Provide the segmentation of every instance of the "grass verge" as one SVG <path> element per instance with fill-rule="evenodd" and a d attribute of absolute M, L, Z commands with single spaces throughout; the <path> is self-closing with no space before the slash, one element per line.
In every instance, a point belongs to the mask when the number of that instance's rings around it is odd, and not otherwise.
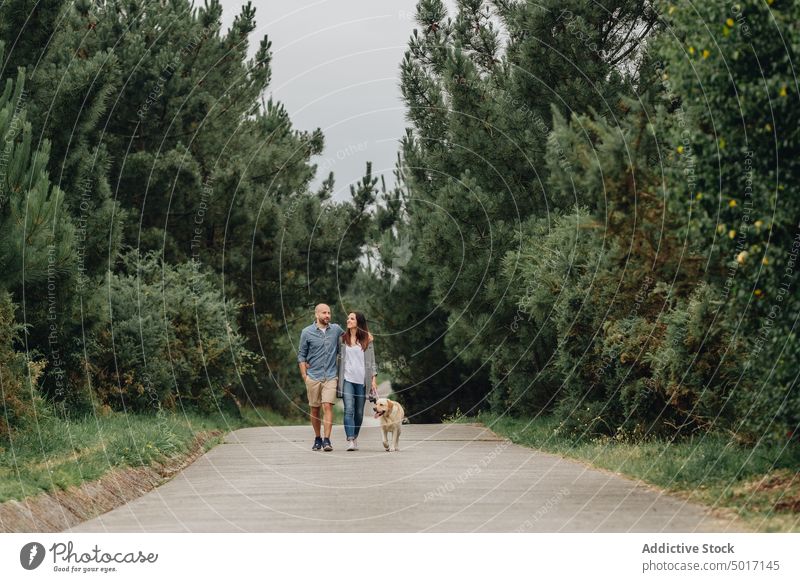
<path fill-rule="evenodd" d="M 452 422 L 479 422 L 515 443 L 577 460 L 645 482 L 682 497 L 716 509 L 735 513 L 751 530 L 766 532 L 799 532 L 800 526 L 800 448 L 796 443 L 750 447 L 738 445 L 723 435 L 712 435 L 679 441 L 652 440 L 641 442 L 627 442 L 609 438 L 577 439 L 558 434 L 558 421 L 552 418 L 518 419 L 481 412 L 477 417 L 457 417 Z"/>
<path fill-rule="evenodd" d="M 0 503 L 10 500 L 20 500 L 40 494 L 63 490 L 99 479 L 107 473 L 120 468 L 169 464 L 187 455 L 199 438 L 206 451 L 221 442 L 226 432 L 249 426 L 276 426 L 300 423 L 303 419 L 287 419 L 270 410 L 247 408 L 242 410 L 242 418 L 219 414 L 213 415 L 161 413 L 154 415 L 112 413 L 104 416 L 94 416 L 76 420 L 67 420 L 55 417 L 40 418 L 38 422 L 24 430 L 15 433 L 9 441 L 0 441 Z"/>

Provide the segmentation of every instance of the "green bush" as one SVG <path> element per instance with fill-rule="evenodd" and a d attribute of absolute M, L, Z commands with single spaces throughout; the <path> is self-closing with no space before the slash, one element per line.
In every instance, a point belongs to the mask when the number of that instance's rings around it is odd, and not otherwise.
<path fill-rule="evenodd" d="M 671 414 L 663 415 L 676 424 L 676 428 L 693 429 L 731 428 L 735 413 L 732 398 L 738 384 L 745 385 L 751 380 L 745 375 L 741 365 L 742 343 L 727 327 L 729 323 L 722 299 L 712 286 L 704 284 L 698 287 L 687 300 L 680 301 L 663 319 L 666 328 L 661 342 L 648 352 L 648 359 L 652 365 L 655 390 L 664 397 L 666 407 L 671 407 Z"/>
<path fill-rule="evenodd" d="M 592 340 L 592 333 L 584 326 L 592 324 L 586 318 L 589 312 L 583 302 L 587 299 L 587 289 L 580 282 L 595 272 L 600 255 L 595 223 L 584 209 L 577 208 L 569 214 L 533 221 L 525 225 L 525 232 L 519 252 L 507 253 L 504 262 L 504 276 L 514 287 L 518 311 L 512 322 L 510 332 L 523 341 L 509 342 L 513 349 L 504 350 L 493 364 L 493 378 L 500 371 L 511 371 L 503 384 L 494 390 L 492 401 L 493 411 L 512 409 L 515 414 L 536 414 L 555 405 L 557 401 L 572 393 L 576 403 L 585 399 L 585 389 L 591 391 L 591 383 L 582 378 L 582 371 L 576 365 Z"/>
<path fill-rule="evenodd" d="M 0 290 L 0 438 L 7 438 L 13 430 L 20 427 L 28 420 L 33 417 L 36 411 L 42 409 L 42 403 L 36 388 L 36 383 L 44 364 L 29 363 L 23 354 L 14 350 L 14 344 L 19 338 L 22 326 L 15 322 L 13 304 L 8 293 Z"/>
<path fill-rule="evenodd" d="M 795 191 L 800 175 L 800 109 L 791 65 L 798 60 L 800 3 L 785 1 L 742 0 L 730 5 L 712 2 L 699 5 L 661 3 L 667 25 L 677 34 L 664 35 L 653 45 L 661 60 L 660 76 L 664 81 L 664 102 L 674 113 L 664 126 L 667 196 L 670 212 L 687 218 L 679 231 L 686 236 L 687 250 L 706 266 L 702 276 L 723 303 L 716 319 L 725 321 L 720 332 L 729 334 L 731 343 L 717 361 L 704 345 L 695 367 L 709 365 L 718 370 L 713 380 L 721 389 L 711 391 L 706 414 L 715 416 L 714 405 L 735 405 L 736 430 L 741 438 L 783 440 L 800 426 L 800 412 L 797 382 L 798 343 L 795 328 L 800 305 L 800 269 L 796 268 L 800 230 L 800 200 Z"/>
<path fill-rule="evenodd" d="M 231 391 L 251 369 L 254 357 L 244 346 L 244 339 L 236 329 L 238 305 L 225 299 L 209 277 L 192 262 L 175 265 L 165 264 L 155 252 L 142 255 L 134 252 L 125 257 L 122 273 L 109 275 L 107 279 L 108 322 L 96 330 L 91 347 L 91 367 L 101 401 L 114 407 L 137 410 L 157 410 L 163 407 L 190 406 L 205 412 L 232 408 Z"/>

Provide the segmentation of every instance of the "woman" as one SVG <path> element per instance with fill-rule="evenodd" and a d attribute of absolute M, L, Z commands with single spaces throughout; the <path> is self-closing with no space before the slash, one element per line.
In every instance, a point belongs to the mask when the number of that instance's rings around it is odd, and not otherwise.
<path fill-rule="evenodd" d="M 370 393 L 377 395 L 376 369 L 373 341 L 373 336 L 369 333 L 365 316 L 359 312 L 350 312 L 347 318 L 346 329 L 341 337 L 342 344 L 340 352 L 338 376 L 339 380 L 339 391 L 342 395 L 344 403 L 344 425 L 348 443 L 347 451 L 358 451 L 357 439 L 362 423 L 366 397 L 366 386 L 370 385 Z"/>

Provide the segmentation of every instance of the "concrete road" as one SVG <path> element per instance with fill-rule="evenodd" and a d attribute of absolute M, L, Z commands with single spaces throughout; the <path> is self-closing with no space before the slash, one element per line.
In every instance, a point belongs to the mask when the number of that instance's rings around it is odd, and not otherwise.
<path fill-rule="evenodd" d="M 165 485 L 111 512 L 73 528 L 77 532 L 569 532 L 645 532 L 744 531 L 738 522 L 713 517 L 705 508 L 680 500 L 610 473 L 589 469 L 582 464 L 512 444 L 482 427 L 470 425 L 404 425 L 399 453 L 384 452 L 378 427 L 365 427 L 359 440 L 361 451 L 346 452 L 342 426 L 334 427 L 332 452 L 311 451 L 313 431 L 307 426 L 244 429 L 231 433 L 227 439 Z"/>

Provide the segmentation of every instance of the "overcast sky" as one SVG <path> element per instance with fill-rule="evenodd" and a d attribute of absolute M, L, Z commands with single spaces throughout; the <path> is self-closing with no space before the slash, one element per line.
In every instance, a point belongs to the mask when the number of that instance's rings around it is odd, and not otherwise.
<path fill-rule="evenodd" d="M 366 162 L 373 161 L 373 174 L 383 173 L 390 187 L 400 138 L 406 125 L 399 85 L 399 66 L 415 23 L 416 0 L 252 0 L 256 11 L 257 28 L 251 36 L 251 52 L 255 52 L 265 32 L 273 43 L 273 76 L 269 91 L 275 99 L 283 103 L 290 114 L 295 128 L 305 130 L 321 128 L 325 136 L 325 151 L 323 157 L 315 159 L 319 167 L 315 186 L 332 170 L 335 175 L 336 199 L 349 195 L 349 186 L 363 176 Z M 222 0 L 224 30 L 228 27 L 244 2 L 240 0 Z"/>

